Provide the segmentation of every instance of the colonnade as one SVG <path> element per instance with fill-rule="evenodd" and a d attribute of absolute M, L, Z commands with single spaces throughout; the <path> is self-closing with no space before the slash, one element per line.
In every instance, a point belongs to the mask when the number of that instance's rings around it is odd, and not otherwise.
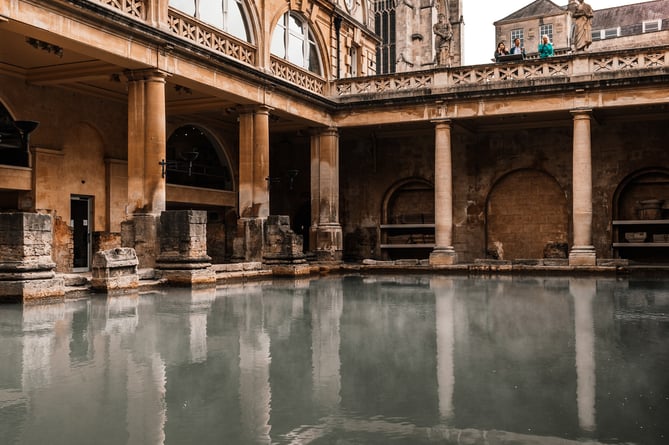
<path fill-rule="evenodd" d="M 160 167 L 166 156 L 165 73 L 156 69 L 127 72 L 128 84 L 128 215 L 145 214 L 159 216 L 166 206 L 166 190 L 164 173 Z M 311 211 L 310 242 L 320 260 L 340 261 L 343 246 L 342 229 L 339 220 L 339 134 L 336 127 L 313 130 L 311 136 Z M 264 105 L 242 108 L 239 119 L 239 169 L 238 206 L 240 218 L 265 220 L 270 214 L 269 177 L 269 119 L 271 108 Z M 592 172 L 590 124 L 592 109 L 572 109 L 573 122 L 573 244 L 569 256 L 569 265 L 588 266 L 596 264 L 596 254 L 592 242 Z M 453 120 L 446 118 L 433 120 L 435 136 L 435 246 L 428 262 L 435 267 L 451 265 L 458 262 L 453 240 L 453 177 L 451 132 Z"/>
<path fill-rule="evenodd" d="M 596 266 L 596 253 L 592 241 L 592 167 L 590 122 L 592 109 L 577 109 L 571 111 L 573 118 L 573 152 L 572 181 L 573 221 L 573 243 L 569 256 L 569 266 Z M 453 244 L 453 170 L 451 156 L 452 149 L 451 136 L 452 120 L 443 118 L 433 121 L 435 125 L 435 247 L 429 258 L 430 264 L 437 267 L 457 263 L 457 257 Z"/>

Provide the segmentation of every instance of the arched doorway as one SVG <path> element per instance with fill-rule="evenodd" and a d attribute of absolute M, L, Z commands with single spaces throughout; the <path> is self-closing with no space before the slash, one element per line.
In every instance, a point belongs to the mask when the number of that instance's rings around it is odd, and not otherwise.
<path fill-rule="evenodd" d="M 488 257 L 503 260 L 526 259 L 538 259 L 546 256 L 566 258 L 569 221 L 569 214 L 567 200 L 565 193 L 553 177 L 542 171 L 527 169 L 512 172 L 500 179 L 493 187 L 488 198 L 486 209 L 486 252 Z"/>

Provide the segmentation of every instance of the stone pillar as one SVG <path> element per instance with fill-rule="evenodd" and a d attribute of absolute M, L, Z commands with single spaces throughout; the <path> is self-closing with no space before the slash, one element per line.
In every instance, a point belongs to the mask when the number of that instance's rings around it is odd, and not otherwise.
<path fill-rule="evenodd" d="M 596 266 L 596 253 L 592 241 L 592 170 L 590 125 L 591 121 L 591 109 L 581 109 L 572 111 L 574 122 L 572 179 L 573 189 L 573 245 L 569 255 L 569 265 L 574 266 Z"/>
<path fill-rule="evenodd" d="M 318 227 L 320 216 L 320 196 L 319 192 L 320 188 L 320 131 L 316 129 L 312 129 L 310 133 L 310 205 L 311 213 L 310 217 L 309 240 L 310 250 L 316 250 L 317 243 Z"/>
<path fill-rule="evenodd" d="M 253 216 L 262 218 L 266 218 L 270 212 L 269 177 L 269 117 L 270 107 L 262 106 L 256 110 L 254 117 L 254 125 L 253 132 L 254 136 L 253 153 L 253 208 L 255 211 Z"/>
<path fill-rule="evenodd" d="M 136 249 L 140 267 L 154 267 L 156 246 L 151 244 L 157 239 L 158 219 L 165 206 L 166 184 L 161 163 L 165 160 L 166 152 L 165 73 L 156 70 L 128 71 L 128 202 L 125 215 L 135 218 L 140 217 L 147 220 L 135 225 L 134 230 L 135 239 L 144 239 L 149 241 L 149 245 L 144 248 L 138 248 L 134 245 L 126 245 Z"/>
<path fill-rule="evenodd" d="M 453 213 L 452 180 L 451 139 L 451 122 L 448 118 L 435 121 L 435 198 L 435 247 L 429 258 L 430 265 L 435 266 L 451 265 L 457 263 L 457 255 L 453 247 Z"/>
<path fill-rule="evenodd" d="M 160 221 L 160 254 L 157 259 L 156 267 L 160 270 L 161 276 L 167 280 L 170 284 L 187 285 L 215 283 L 216 277 L 211 264 L 211 259 L 206 252 L 206 224 L 207 220 L 205 211 L 184 210 L 166 211 L 161 214 Z"/>
<path fill-rule="evenodd" d="M 271 109 L 265 106 L 244 108 L 240 114 L 239 125 L 240 138 L 239 175 L 239 213 L 240 219 L 237 226 L 237 232 L 233 244 L 233 260 L 245 262 L 262 262 L 263 242 L 263 228 L 270 211 L 269 190 L 269 113 Z"/>
<path fill-rule="evenodd" d="M 33 213 L 0 213 L 0 301 L 16 301 L 25 302 L 42 298 L 62 297 L 64 295 L 63 280 L 55 276 L 54 270 L 56 266 L 51 257 L 52 239 L 52 219 L 50 215 Z"/>
<path fill-rule="evenodd" d="M 254 166 L 253 168 L 254 156 L 254 114 L 252 110 L 246 109 L 239 114 L 239 172 L 238 201 L 239 216 L 243 218 L 248 217 L 252 217 L 254 213 L 253 208 Z"/>
<path fill-rule="evenodd" d="M 317 226 L 311 230 L 315 233 L 315 244 L 309 244 L 315 246 L 316 257 L 321 261 L 341 261 L 343 244 L 342 237 L 342 230 L 339 220 L 339 137 L 337 128 L 329 128 L 320 132 L 318 136 L 312 138 L 311 154 L 312 158 L 312 221 L 317 216 Z M 314 200 L 318 204 L 314 210 Z"/>

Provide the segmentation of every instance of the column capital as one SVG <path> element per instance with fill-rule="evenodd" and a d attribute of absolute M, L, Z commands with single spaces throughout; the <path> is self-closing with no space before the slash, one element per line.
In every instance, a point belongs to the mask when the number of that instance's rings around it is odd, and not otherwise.
<path fill-rule="evenodd" d="M 574 119 L 591 119 L 592 117 L 592 108 L 576 108 L 569 111 L 572 115 Z"/>
<path fill-rule="evenodd" d="M 330 126 L 331 127 L 310 127 L 308 131 L 310 135 L 315 136 L 327 135 L 329 134 L 335 136 L 333 135 L 338 135 L 339 131 L 339 128 Z"/>
<path fill-rule="evenodd" d="M 124 71 L 124 75 L 125 75 L 128 81 L 139 81 L 143 80 L 160 81 L 164 81 L 171 75 L 166 72 L 159 69 L 153 68 L 148 69 L 134 70 L 128 70 Z"/>
<path fill-rule="evenodd" d="M 436 125 L 434 126 L 436 127 L 444 127 L 444 126 L 449 128 L 452 127 L 452 119 L 444 117 L 445 118 L 441 118 L 431 119 L 430 122 Z"/>

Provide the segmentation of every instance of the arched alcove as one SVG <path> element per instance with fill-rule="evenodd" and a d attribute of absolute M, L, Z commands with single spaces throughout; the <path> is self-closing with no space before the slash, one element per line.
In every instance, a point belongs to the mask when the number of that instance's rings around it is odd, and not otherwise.
<path fill-rule="evenodd" d="M 637 171 L 625 178 L 619 185 L 614 193 L 612 205 L 612 229 L 614 256 L 642 263 L 669 263 L 669 170 L 665 169 L 652 168 Z"/>
<path fill-rule="evenodd" d="M 172 133 L 167 142 L 166 153 L 167 158 L 166 175 L 167 183 L 181 185 L 231 191 L 234 190 L 232 171 L 228 160 L 223 149 L 207 131 L 194 125 L 185 125 L 178 128 Z"/>
<path fill-rule="evenodd" d="M 488 197 L 486 209 L 486 242 L 487 256 L 500 260 L 531 259 L 544 258 L 547 251 L 551 257 L 566 257 L 569 222 L 569 213 L 567 199 L 564 191 L 553 177 L 544 172 L 531 169 L 525 169 L 512 172 L 503 177 L 495 183 Z M 557 255 L 556 250 L 562 254 Z"/>
<path fill-rule="evenodd" d="M 420 178 L 407 178 L 396 183 L 387 190 L 383 202 L 380 230 L 380 247 L 382 251 L 382 256 L 392 259 L 426 259 L 434 247 L 434 186 L 427 180 Z"/>

